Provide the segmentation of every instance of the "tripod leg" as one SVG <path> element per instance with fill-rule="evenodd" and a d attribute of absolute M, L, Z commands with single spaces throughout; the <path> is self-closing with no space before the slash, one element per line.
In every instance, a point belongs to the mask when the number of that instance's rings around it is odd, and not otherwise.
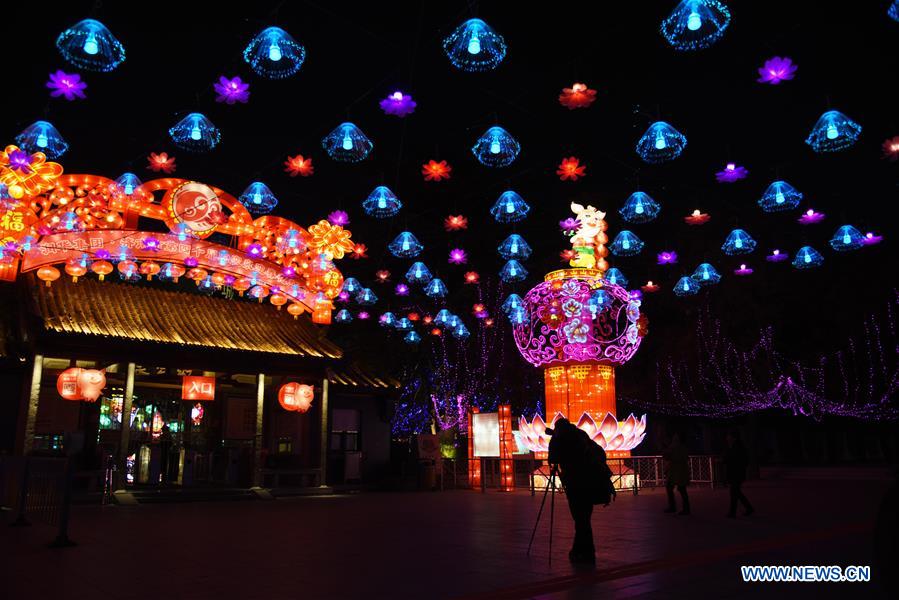
<path fill-rule="evenodd" d="M 526 555 L 529 555 L 535 536 L 539 523 L 545 504 L 547 494 L 549 490 L 550 484 L 550 480 L 548 479 L 544 490 L 544 494 L 541 503 L 530 541 L 528 547 Z"/>
<path fill-rule="evenodd" d="M 555 472 L 551 473 L 552 490 L 550 524 L 549 551 L 549 564 L 551 567 L 552 557 L 552 548 L 554 525 L 554 503 L 556 487 L 555 482 Z"/>

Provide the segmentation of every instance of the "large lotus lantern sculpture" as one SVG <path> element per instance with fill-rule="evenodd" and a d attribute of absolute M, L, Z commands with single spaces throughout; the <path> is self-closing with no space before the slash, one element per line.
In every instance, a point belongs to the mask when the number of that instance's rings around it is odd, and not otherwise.
<path fill-rule="evenodd" d="M 599 425 L 588 412 L 584 412 L 575 426 L 586 432 L 594 442 L 608 452 L 631 450 L 642 442 L 646 434 L 646 414 L 638 419 L 632 414 L 620 423 L 612 413 L 606 413 Z M 538 413 L 530 424 L 523 415 L 519 421 L 519 429 L 522 441 L 527 448 L 534 452 L 548 452 L 549 443 L 551 436 L 546 433 L 547 425 Z M 549 427 L 553 428 L 557 420 L 564 416 L 560 413 L 556 413 Z"/>

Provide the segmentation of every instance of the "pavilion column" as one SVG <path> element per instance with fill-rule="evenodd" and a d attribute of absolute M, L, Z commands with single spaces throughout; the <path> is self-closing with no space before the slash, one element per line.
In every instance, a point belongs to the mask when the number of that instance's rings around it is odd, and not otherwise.
<path fill-rule="evenodd" d="M 122 422 L 119 452 L 116 490 L 124 490 L 127 482 L 127 458 L 129 453 L 131 416 L 133 404 L 133 398 L 136 364 L 130 361 L 127 366 L 126 382 L 122 408 Z"/>
<path fill-rule="evenodd" d="M 33 452 L 34 446 L 35 425 L 38 410 L 42 373 L 43 356 L 40 354 L 35 354 L 31 383 L 28 401 L 26 409 L 26 416 L 22 450 L 22 455 L 28 455 Z"/>
<path fill-rule="evenodd" d="M 254 460 L 253 483 L 253 487 L 261 487 L 263 482 L 262 472 L 263 466 L 263 448 L 264 444 L 263 431 L 264 405 L 264 397 L 265 375 L 259 372 L 257 382 L 257 396 L 256 415 L 254 445 Z"/>
<path fill-rule="evenodd" d="M 321 410 L 320 467 L 320 486 L 325 487 L 326 485 L 329 434 L 328 425 L 329 403 L 329 381 L 327 375 L 323 378 L 322 385 Z"/>

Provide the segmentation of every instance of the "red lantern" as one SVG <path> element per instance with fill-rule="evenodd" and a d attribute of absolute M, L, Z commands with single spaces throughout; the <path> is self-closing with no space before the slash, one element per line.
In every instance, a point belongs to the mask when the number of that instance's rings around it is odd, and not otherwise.
<path fill-rule="evenodd" d="M 37 277 L 46 283 L 47 288 L 51 286 L 53 281 L 57 280 L 60 276 L 60 271 L 54 267 L 49 265 L 40 268 L 37 272 Z"/>
<path fill-rule="evenodd" d="M 76 368 L 68 368 L 59 374 L 57 381 L 57 391 L 63 399 L 72 401 L 83 400 L 94 402 L 98 399 L 106 385 L 105 371 L 101 370 Z"/>
<path fill-rule="evenodd" d="M 161 268 L 159 264 L 154 261 L 150 260 L 142 263 L 140 267 L 140 273 L 146 276 L 147 280 L 151 280 L 154 275 L 158 274 Z"/>
<path fill-rule="evenodd" d="M 299 315 L 303 314 L 304 310 L 305 310 L 302 304 L 298 303 L 291 303 L 287 309 L 288 313 L 292 315 L 296 320 Z"/>
<path fill-rule="evenodd" d="M 138 271 L 138 265 L 134 261 L 128 260 L 123 260 L 118 263 L 117 268 L 120 274 L 124 277 L 129 279 L 135 276 Z"/>
<path fill-rule="evenodd" d="M 313 400 L 314 394 L 314 390 L 313 386 L 294 382 L 290 382 L 281 386 L 278 395 L 279 404 L 287 411 L 294 411 L 304 413 L 308 411 Z"/>
<path fill-rule="evenodd" d="M 81 259 L 72 259 L 66 263 L 65 269 L 66 273 L 72 277 L 73 283 L 77 283 L 78 278 L 86 274 L 87 272 L 87 267 Z"/>
<path fill-rule="evenodd" d="M 287 296 L 281 293 L 273 293 L 269 299 L 270 303 L 276 306 L 279 311 L 281 308 L 288 300 Z"/>
<path fill-rule="evenodd" d="M 91 265 L 91 270 L 99 276 L 99 280 L 103 281 L 106 275 L 110 274 L 113 270 L 113 266 L 110 262 L 103 260 L 95 262 Z"/>

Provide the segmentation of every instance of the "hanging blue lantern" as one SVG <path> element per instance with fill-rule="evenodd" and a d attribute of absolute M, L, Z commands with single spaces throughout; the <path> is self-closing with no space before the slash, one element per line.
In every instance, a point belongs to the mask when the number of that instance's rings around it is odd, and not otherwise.
<path fill-rule="evenodd" d="M 404 337 L 404 341 L 408 344 L 413 345 L 417 344 L 422 340 L 419 334 L 413 330 L 408 332 Z"/>
<path fill-rule="evenodd" d="M 531 248 L 521 236 L 517 234 L 511 234 L 506 239 L 498 248 L 499 255 L 505 259 L 513 259 L 524 260 L 528 259 L 532 252 Z"/>
<path fill-rule="evenodd" d="M 607 270 L 604 275 L 604 279 L 613 285 L 616 285 L 625 288 L 628 286 L 628 280 L 618 268 L 612 267 Z"/>
<path fill-rule="evenodd" d="M 387 218 L 395 216 L 402 207 L 402 203 L 398 198 L 388 187 L 382 185 L 376 187 L 363 202 L 362 206 L 365 212 L 370 216 L 377 218 Z"/>
<path fill-rule="evenodd" d="M 221 141 L 221 133 L 207 117 L 200 113 L 191 113 L 168 130 L 171 138 L 178 147 L 191 152 L 205 152 L 213 149 Z"/>
<path fill-rule="evenodd" d="M 272 211 L 278 203 L 277 199 L 268 187 L 262 182 L 256 181 L 249 185 L 238 198 L 241 204 L 245 206 L 250 213 L 255 214 L 266 214 Z"/>
<path fill-rule="evenodd" d="M 858 140 L 862 127 L 838 111 L 832 110 L 826 112 L 820 117 L 806 140 L 807 144 L 811 146 L 814 151 L 819 153 L 840 151 L 850 147 Z"/>
<path fill-rule="evenodd" d="M 480 19 L 474 18 L 468 20 L 458 27 L 447 37 L 443 41 L 443 49 L 453 66 L 463 71 L 470 72 L 482 72 L 495 69 L 505 57 L 507 51 L 507 47 L 502 36 L 496 33 L 490 26 Z"/>
<path fill-rule="evenodd" d="M 67 151 L 68 145 L 59 132 L 50 122 L 39 120 L 30 125 L 19 134 L 15 139 L 20 148 L 30 153 L 41 152 L 45 154 L 48 159 L 54 159 L 59 157 Z"/>
<path fill-rule="evenodd" d="M 347 277 L 344 281 L 342 289 L 344 291 L 351 295 L 354 295 L 362 289 L 360 282 L 354 277 Z"/>
<path fill-rule="evenodd" d="M 452 330 L 453 337 L 460 340 L 465 339 L 469 337 L 470 333 L 466 326 L 460 322 L 457 327 Z"/>
<path fill-rule="evenodd" d="M 357 126 L 349 122 L 343 122 L 322 139 L 322 146 L 331 158 L 338 161 L 352 163 L 359 162 L 367 158 L 374 145 Z"/>
<path fill-rule="evenodd" d="M 625 221 L 636 224 L 648 222 L 654 220 L 660 212 L 660 205 L 647 194 L 641 191 L 637 191 L 630 195 L 619 212 Z"/>
<path fill-rule="evenodd" d="M 409 258 L 417 256 L 424 248 L 417 239 L 411 232 L 403 231 L 387 246 L 393 256 L 400 258 Z"/>
<path fill-rule="evenodd" d="M 501 280 L 507 283 L 511 283 L 524 280 L 528 275 L 527 271 L 516 259 L 509 259 L 499 273 Z"/>
<path fill-rule="evenodd" d="M 623 230 L 616 235 L 609 247 L 612 253 L 616 256 L 633 256 L 639 254 L 644 246 L 644 242 L 631 232 L 627 230 Z"/>
<path fill-rule="evenodd" d="M 701 263 L 690 277 L 701 286 L 716 284 L 720 282 L 721 276 L 711 264 L 707 263 Z"/>
<path fill-rule="evenodd" d="M 374 305 L 378 300 L 377 296 L 374 293 L 370 288 L 362 288 L 357 295 L 356 298 L 357 303 L 361 305 Z"/>
<path fill-rule="evenodd" d="M 840 251 L 845 251 L 858 249 L 864 245 L 864 237 L 858 229 L 851 225 L 844 225 L 838 228 L 830 242 L 831 247 L 835 250 Z"/>
<path fill-rule="evenodd" d="M 425 287 L 425 294 L 432 298 L 444 298 L 448 294 L 448 290 L 445 284 L 439 278 L 435 278 Z"/>
<path fill-rule="evenodd" d="M 445 309 L 441 309 L 437 314 L 434 320 L 436 324 L 441 326 L 446 325 L 449 320 L 453 317 L 449 310 Z"/>
<path fill-rule="evenodd" d="M 507 316 L 510 322 L 514 324 L 521 324 L 526 323 L 528 319 L 527 312 L 522 306 L 509 312 Z"/>
<path fill-rule="evenodd" d="M 502 305 L 501 308 L 507 315 L 513 311 L 523 307 L 523 299 L 518 295 L 512 292 L 507 298 Z"/>
<path fill-rule="evenodd" d="M 686 296 L 698 294 L 700 288 L 699 284 L 690 277 L 682 276 L 673 288 L 674 293 L 679 296 Z"/>
<path fill-rule="evenodd" d="M 281 28 L 273 26 L 265 29 L 254 37 L 243 52 L 243 57 L 254 72 L 263 77 L 271 79 L 282 79 L 293 75 L 299 71 L 305 59 L 306 53 L 305 48 L 296 42 L 293 37 Z"/>
<path fill-rule="evenodd" d="M 895 21 L 899 22 L 899 0 L 893 0 L 890 5 L 887 12 L 888 16 Z"/>
<path fill-rule="evenodd" d="M 661 23 L 661 32 L 671 46 L 678 50 L 687 51 L 707 48 L 722 37 L 731 20 L 731 16 L 727 6 L 716 0 L 681 0 L 669 16 Z"/>
<path fill-rule="evenodd" d="M 596 289 L 588 299 L 587 304 L 593 318 L 610 306 L 611 306 L 614 301 L 611 295 L 606 291 L 602 289 Z"/>
<path fill-rule="evenodd" d="M 488 129 L 476 142 L 472 148 L 472 152 L 480 163 L 489 167 L 505 167 L 512 163 L 517 157 L 520 151 L 520 145 L 503 127 L 495 126 Z"/>
<path fill-rule="evenodd" d="M 379 323 L 381 326 L 390 328 L 396 326 L 396 319 L 394 313 L 388 311 L 388 312 L 383 313 L 379 319 Z"/>
<path fill-rule="evenodd" d="M 345 309 L 341 309 L 335 314 L 334 321 L 337 323 L 349 323 L 353 321 L 353 317 L 349 310 Z"/>
<path fill-rule="evenodd" d="M 792 263 L 795 268 L 801 269 L 805 269 L 817 267 L 824 263 L 824 257 L 815 249 L 809 246 L 804 246 L 797 252 Z"/>
<path fill-rule="evenodd" d="M 756 242 L 748 233 L 741 229 L 735 229 L 729 233 L 721 249 L 728 255 L 736 255 L 752 253 L 756 246 Z"/>
<path fill-rule="evenodd" d="M 410 283 L 414 283 L 422 285 L 425 285 L 431 281 L 432 275 L 427 266 L 422 262 L 414 262 L 406 274 L 406 278 Z"/>
<path fill-rule="evenodd" d="M 124 173 L 115 180 L 115 191 L 119 194 L 131 197 L 142 184 L 141 180 L 134 174 L 129 172 Z"/>
<path fill-rule="evenodd" d="M 636 151 L 645 162 L 652 164 L 657 164 L 675 159 L 680 156 L 687 144 L 687 138 L 666 122 L 659 121 L 652 124 L 638 141 L 636 147 Z"/>
<path fill-rule="evenodd" d="M 91 19 L 85 19 L 65 30 L 59 35 L 56 41 L 56 45 L 60 52 L 66 60 L 77 68 L 99 72 L 108 72 L 113 70 L 125 60 L 125 51 L 122 45 L 101 22 Z"/>
<path fill-rule="evenodd" d="M 451 313 L 445 324 L 448 329 L 453 329 L 459 326 L 461 322 L 460 318 L 456 315 Z"/>
<path fill-rule="evenodd" d="M 529 206 L 520 195 L 513 191 L 506 191 L 501 194 L 493 206 L 490 211 L 497 222 L 504 223 L 511 223 L 523 220 L 527 215 L 530 210 Z"/>
<path fill-rule="evenodd" d="M 803 197 L 802 193 L 785 181 L 774 181 L 768 187 L 758 202 L 759 206 L 766 212 L 776 212 L 795 209 L 799 204 Z"/>
<path fill-rule="evenodd" d="M 406 317 L 402 317 L 396 321 L 395 326 L 397 330 L 402 332 L 412 330 L 413 326 L 412 322 Z"/>

